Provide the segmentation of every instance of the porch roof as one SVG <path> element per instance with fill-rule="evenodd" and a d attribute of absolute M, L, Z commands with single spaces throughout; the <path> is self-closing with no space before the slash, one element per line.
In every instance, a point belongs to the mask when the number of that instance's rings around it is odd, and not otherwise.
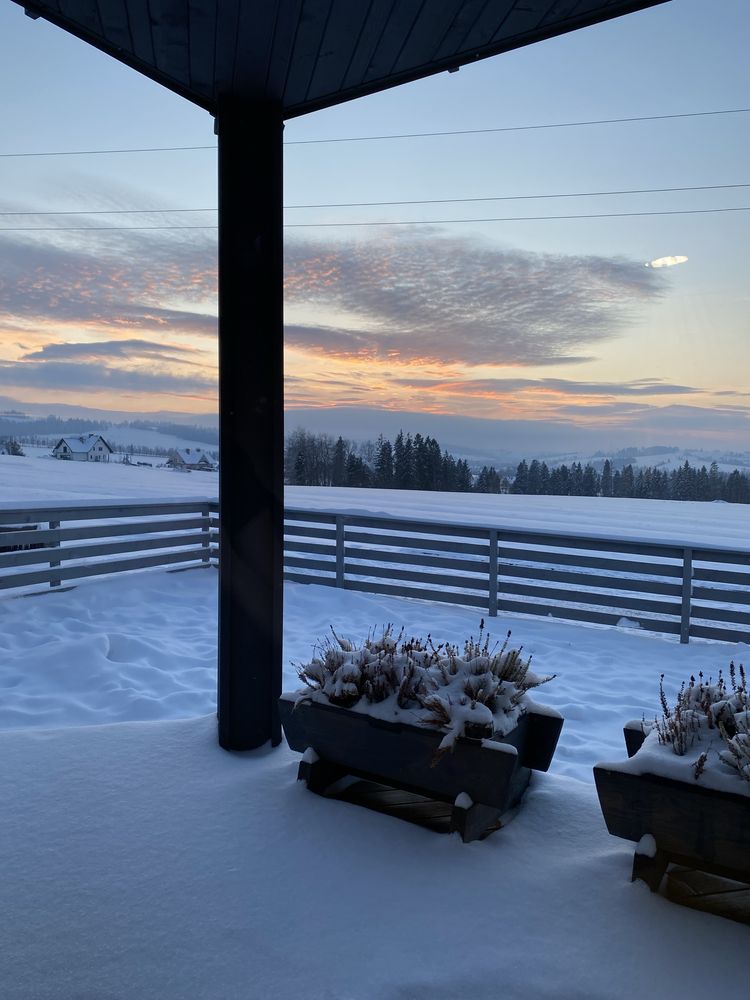
<path fill-rule="evenodd" d="M 482 59 L 550 37 L 661 3 L 665 0 L 374 0 L 109 0 L 15 0 L 33 17 L 42 16 L 214 114 L 220 94 L 280 104 L 284 118 L 290 118 Z"/>

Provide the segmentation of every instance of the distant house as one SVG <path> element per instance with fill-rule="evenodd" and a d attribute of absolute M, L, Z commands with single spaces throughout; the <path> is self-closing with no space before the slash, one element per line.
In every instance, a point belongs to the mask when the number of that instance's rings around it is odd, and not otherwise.
<path fill-rule="evenodd" d="M 173 468 L 183 470 L 214 471 L 215 464 L 209 455 L 201 448 L 189 448 L 174 449 L 169 452 L 167 464 Z"/>
<path fill-rule="evenodd" d="M 90 434 L 77 437 L 65 437 L 60 439 L 51 452 L 55 458 L 64 460 L 81 461 L 108 462 L 113 451 L 110 445 L 99 435 Z"/>

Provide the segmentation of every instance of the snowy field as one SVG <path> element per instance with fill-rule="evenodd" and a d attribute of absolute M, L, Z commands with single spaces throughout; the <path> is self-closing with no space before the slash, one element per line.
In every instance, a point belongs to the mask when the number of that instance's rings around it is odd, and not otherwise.
<path fill-rule="evenodd" d="M 2 1000 L 297 1000 L 536 1000 L 631 1000 L 632 996 L 704 998 L 718 987 L 730 997 L 746 994 L 748 927 L 676 906 L 629 880 L 633 846 L 606 834 L 590 772 L 597 761 L 623 759 L 622 724 L 656 710 L 660 672 L 671 692 L 692 672 L 713 673 L 733 659 L 750 663 L 748 646 L 701 642 L 687 644 L 638 632 L 502 617 L 488 621 L 498 639 L 510 628 L 539 671 L 558 673 L 535 697 L 561 711 L 566 721 L 551 772 L 536 777 L 515 820 L 483 843 L 467 844 L 347 804 L 319 799 L 295 783 L 298 757 L 285 747 L 228 755 L 216 745 L 215 686 L 217 575 L 213 568 L 174 573 L 157 571 L 86 584 L 66 592 L 0 600 L 0 790 L 2 800 L 0 974 Z M 293 506 L 324 506 L 413 513 L 449 520 L 492 519 L 560 529 L 660 534 L 736 546 L 747 533 L 748 508 L 644 501 L 575 501 L 514 497 L 442 497 L 298 489 L 286 498 Z M 285 591 L 284 686 L 295 687 L 293 662 L 308 658 L 313 640 L 333 627 L 354 639 L 387 622 L 455 641 L 477 630 L 479 614 L 473 610 L 289 584 Z M 5 503 L 72 498 L 197 495 L 203 475 L 6 459 L 0 466 L 0 494 Z"/>

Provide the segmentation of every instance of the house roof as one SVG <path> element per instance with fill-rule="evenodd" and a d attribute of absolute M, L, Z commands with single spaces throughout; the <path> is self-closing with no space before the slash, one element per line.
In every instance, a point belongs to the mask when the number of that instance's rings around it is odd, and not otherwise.
<path fill-rule="evenodd" d="M 209 463 L 212 467 L 214 463 L 212 459 L 203 449 L 186 447 L 181 449 L 173 449 L 171 454 L 178 456 L 183 463 L 193 465 L 202 462 Z"/>
<path fill-rule="evenodd" d="M 90 435 L 66 437 L 61 438 L 54 447 L 54 451 L 63 444 L 67 445 L 68 449 L 74 453 L 88 453 L 94 446 L 97 442 L 101 441 L 111 453 L 113 448 L 99 435 L 90 434 Z"/>
<path fill-rule="evenodd" d="M 287 119 L 465 64 L 661 3 L 665 0 L 335 0 L 87 0 L 15 0 L 33 17 L 41 16 L 214 113 L 219 94 L 276 102 Z"/>

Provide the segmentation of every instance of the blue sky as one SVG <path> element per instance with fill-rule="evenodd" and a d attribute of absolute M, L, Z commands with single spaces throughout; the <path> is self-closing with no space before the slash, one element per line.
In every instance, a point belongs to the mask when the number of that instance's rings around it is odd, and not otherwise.
<path fill-rule="evenodd" d="M 747 212 L 603 219 L 431 225 L 429 220 L 703 209 L 750 205 L 750 189 L 372 208 L 287 210 L 287 223 L 414 220 L 419 226 L 287 229 L 288 406 L 357 406 L 587 426 L 633 433 L 635 444 L 678 439 L 738 446 L 746 441 L 750 406 L 745 374 L 748 368 Z M 750 106 L 743 44 L 749 36 L 750 8 L 736 0 L 686 0 L 671 3 L 288 123 L 285 183 L 287 205 L 530 195 L 748 183 L 748 114 L 474 135 L 306 145 L 301 140 L 526 125 L 712 111 Z M 77 402 L 116 409 L 210 412 L 215 408 L 215 234 L 209 230 L 174 233 L 0 233 L 0 395 L 23 402 Z M 41 20 L 31 21 L 11 0 L 0 0 L 0 153 L 214 144 L 211 116 Z M 210 208 L 216 204 L 215 154 L 209 149 L 188 152 L 0 159 L 0 210 L 6 212 Z M 214 224 L 215 215 L 2 217 L 0 229 L 26 226 Z M 650 270 L 645 263 L 671 255 L 689 258 L 677 266 Z"/>

